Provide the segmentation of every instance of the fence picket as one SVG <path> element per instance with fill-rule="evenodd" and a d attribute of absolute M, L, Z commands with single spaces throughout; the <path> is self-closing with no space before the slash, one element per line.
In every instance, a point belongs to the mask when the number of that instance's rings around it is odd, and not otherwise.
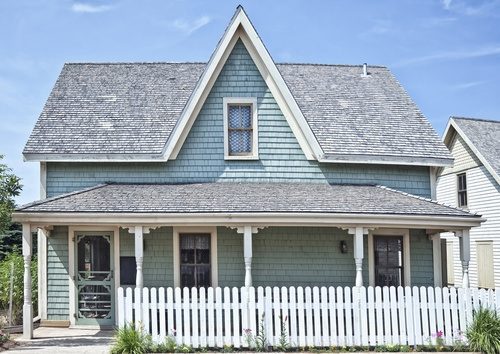
<path fill-rule="evenodd" d="M 246 342 L 245 335 L 246 331 L 248 331 L 250 327 L 248 315 L 249 315 L 249 307 L 248 290 L 245 286 L 240 289 L 241 305 L 241 324 L 242 326 L 241 331 L 242 335 L 241 342 L 241 347 L 248 347 Z"/>
<path fill-rule="evenodd" d="M 231 327 L 231 306 L 230 289 L 226 287 L 226 288 L 223 289 L 223 301 L 224 323 L 224 345 L 229 346 L 233 345 L 232 344 Z"/>
<path fill-rule="evenodd" d="M 369 341 L 369 345 L 372 346 L 376 346 L 377 344 L 376 331 L 376 327 L 375 323 L 376 319 L 375 314 L 375 301 L 374 288 L 372 287 L 368 287 L 367 290 L 368 315 L 368 321 Z"/>
<path fill-rule="evenodd" d="M 155 288 L 151 288 L 151 329 L 152 339 L 155 343 L 159 343 L 158 337 L 159 339 L 158 332 L 158 312 L 157 289 Z"/>
<path fill-rule="evenodd" d="M 182 323 L 182 299 L 181 288 L 175 288 L 174 293 L 174 303 L 175 321 L 176 339 L 178 344 L 184 344 L 183 328 Z"/>
<path fill-rule="evenodd" d="M 117 310 L 118 324 L 119 328 L 120 328 L 124 327 L 125 323 L 125 307 L 124 294 L 124 290 L 122 287 L 118 288 L 118 297 Z"/>
<path fill-rule="evenodd" d="M 191 310 L 192 323 L 191 330 L 191 341 L 192 345 L 195 349 L 199 347 L 199 321 L 198 312 L 199 308 L 198 295 L 198 289 L 193 287 L 191 290 L 191 305 L 190 303 Z"/>
<path fill-rule="evenodd" d="M 450 305 L 451 313 L 452 331 L 451 336 L 452 334 L 453 339 L 458 339 L 460 335 L 460 331 L 459 329 L 460 327 L 458 319 L 457 302 L 457 291 L 455 287 L 452 287 L 449 289 L 450 293 Z"/>
<path fill-rule="evenodd" d="M 298 327 L 297 318 L 297 309 L 296 290 L 293 286 L 289 288 L 289 316 L 290 330 L 289 334 L 290 338 L 290 343 L 292 347 L 298 346 L 298 342 L 297 331 Z"/>
<path fill-rule="evenodd" d="M 266 287 L 265 290 L 264 304 L 265 310 L 264 320 L 265 326 L 266 336 L 268 340 L 270 345 L 272 346 L 276 344 L 274 335 L 273 330 L 273 323 L 272 300 L 272 291 L 271 287 Z"/>
<path fill-rule="evenodd" d="M 254 336 L 257 334 L 257 325 L 258 323 L 256 317 L 257 316 L 256 307 L 255 289 L 254 287 L 250 287 L 249 289 L 248 287 L 248 296 L 249 302 L 248 306 L 249 310 L 248 312 L 249 322 L 249 326 L 250 332 L 248 333 Z"/>
<path fill-rule="evenodd" d="M 223 321 L 222 298 L 222 294 L 221 287 L 220 289 L 219 287 L 215 289 L 215 301 L 216 333 L 216 345 L 219 347 L 223 347 Z"/>
<path fill-rule="evenodd" d="M 272 289 L 272 307 L 274 323 L 274 343 L 279 343 L 281 324 L 282 318 L 281 320 L 280 307 L 280 290 L 277 286 Z"/>
<path fill-rule="evenodd" d="M 208 336 L 207 329 L 206 308 L 207 306 L 206 293 L 206 289 L 202 287 L 202 288 L 199 289 L 199 302 L 200 306 L 199 307 L 200 339 L 200 347 L 204 348 L 205 347 L 207 346 L 207 340 Z"/>
<path fill-rule="evenodd" d="M 313 307 L 314 329 L 314 345 L 317 346 L 321 346 L 321 318 L 320 305 L 319 288 L 317 287 L 313 287 Z"/>
<path fill-rule="evenodd" d="M 132 302 L 133 298 L 132 293 L 132 289 L 127 287 L 126 291 L 125 306 L 125 325 L 131 325 L 133 322 L 133 309 Z"/>
<path fill-rule="evenodd" d="M 367 312 L 367 290 L 365 287 L 361 287 L 360 290 L 360 317 L 361 335 L 361 339 L 360 344 L 363 346 L 367 346 L 369 345 L 368 328 L 368 324 L 369 316 Z"/>
<path fill-rule="evenodd" d="M 166 316 L 166 312 L 165 289 L 162 287 L 160 287 L 158 292 L 159 294 L 159 327 L 159 342 L 163 341 L 165 337 L 166 337 L 168 332 L 167 329 Z"/>
<path fill-rule="evenodd" d="M 351 288 L 349 287 L 345 287 L 344 289 L 345 311 L 345 315 L 346 337 L 346 345 L 348 346 L 352 346 L 353 344 L 353 334 L 352 311 L 352 303 Z"/>
<path fill-rule="evenodd" d="M 444 335 L 444 340 L 445 344 L 450 345 L 452 344 L 452 340 L 453 332 L 451 320 L 450 303 L 450 297 L 449 290 L 447 287 L 443 287 L 442 290 L 443 303 L 444 321 L 444 329 L 442 330 Z"/>
<path fill-rule="evenodd" d="M 343 346 L 346 345 L 345 326 L 344 322 L 345 324 L 344 317 L 345 319 L 344 308 L 344 297 L 343 288 L 341 287 L 337 287 L 336 305 L 337 311 L 337 315 L 336 315 L 338 322 L 338 327 L 337 325 L 338 333 L 338 342 L 339 346 Z"/>
<path fill-rule="evenodd" d="M 416 335 L 415 340 L 415 344 L 419 345 L 423 345 L 427 341 L 428 343 L 430 336 L 429 313 L 427 297 L 427 292 L 426 288 L 422 286 L 420 289 L 420 299 L 421 317 L 422 321 L 420 327 L 415 321 L 415 329 Z M 421 327 L 421 331 L 417 328 Z M 419 336 L 421 332 L 422 336 Z"/>
<path fill-rule="evenodd" d="M 233 344 L 235 348 L 240 348 L 241 344 L 240 327 L 240 306 L 239 293 L 239 289 L 233 286 L 232 291 L 232 309 L 233 317 L 232 315 L 233 340 Z"/>
<path fill-rule="evenodd" d="M 437 337 L 439 336 L 437 335 L 443 332 L 444 334 L 444 326 L 443 305 L 442 292 L 441 288 L 437 287 L 434 289 L 435 293 L 436 315 L 437 331 L 433 333 L 431 333 L 432 336 Z"/>
<path fill-rule="evenodd" d="M 360 288 L 355 286 L 352 290 L 352 306 L 353 328 L 353 344 L 357 346 L 361 346 L 361 324 L 359 308 L 360 304 Z"/>
<path fill-rule="evenodd" d="M 321 345 L 324 347 L 330 346 L 329 335 L 328 312 L 328 295 L 327 288 L 325 287 L 321 287 L 321 317 L 322 323 L 321 327 L 322 331 L 322 338 Z"/>
<path fill-rule="evenodd" d="M 386 343 L 385 338 L 384 323 L 383 318 L 384 320 L 384 310 L 383 305 L 382 290 L 380 287 L 376 287 L 375 290 L 375 300 L 376 318 L 377 340 L 377 345 L 382 345 Z"/>
<path fill-rule="evenodd" d="M 314 344 L 313 322 L 312 299 L 312 295 L 311 288 L 306 286 L 305 291 L 305 301 L 306 323 L 306 342 L 307 346 L 313 346 Z"/>
<path fill-rule="evenodd" d="M 138 329 L 142 326 L 142 319 L 141 294 L 141 289 L 139 288 L 135 288 L 134 291 L 134 316 L 135 328 Z"/>
<path fill-rule="evenodd" d="M 176 336 L 176 329 L 174 312 L 174 293 L 173 288 L 169 287 L 166 292 L 167 298 L 167 302 L 166 306 L 167 310 L 167 324 L 166 329 L 167 335 L 170 334 L 174 336 Z"/>
<path fill-rule="evenodd" d="M 383 299 L 384 321 L 384 342 L 387 344 L 392 342 L 391 320 L 390 313 L 390 306 L 389 289 L 388 287 L 383 287 L 382 289 L 383 295 Z"/>
<path fill-rule="evenodd" d="M 142 304 L 141 308 L 142 312 L 142 323 L 143 329 L 146 333 L 150 333 L 149 309 L 150 302 L 149 301 L 149 289 L 147 288 L 143 288 L 142 291 Z"/>
<path fill-rule="evenodd" d="M 407 335 L 407 341 L 408 345 L 415 345 L 416 340 L 415 337 L 421 338 L 421 334 L 420 313 L 419 289 L 417 287 L 413 287 L 413 289 L 408 286 L 404 288 L 404 298 L 406 319 Z M 415 329 L 418 329 L 416 334 Z"/>
<path fill-rule="evenodd" d="M 282 286 L 281 291 L 281 318 L 286 331 L 287 342 L 290 343 L 290 329 L 289 327 L 290 319 L 288 311 L 288 297 L 287 288 Z"/>
<path fill-rule="evenodd" d="M 305 333 L 304 308 L 304 295 L 303 288 L 298 286 L 297 291 L 297 297 L 298 319 L 298 332 L 299 346 L 301 347 L 305 347 L 306 345 Z"/>
<path fill-rule="evenodd" d="M 429 336 L 428 340 L 433 344 L 437 343 L 436 342 L 434 334 L 437 333 L 436 326 L 437 325 L 436 320 L 436 306 L 434 292 L 434 288 L 430 287 L 427 288 L 428 292 L 428 299 L 429 321 Z"/>
<path fill-rule="evenodd" d="M 207 293 L 207 314 L 208 324 L 207 322 L 208 334 L 207 343 L 209 347 L 215 347 L 216 342 L 215 335 L 215 329 L 216 325 L 215 322 L 214 293 L 214 289 L 212 288 L 208 288 Z"/>
<path fill-rule="evenodd" d="M 263 324 L 265 320 L 265 305 L 264 290 L 262 287 L 258 287 L 257 292 L 257 301 L 258 299 L 257 306 L 258 314 L 256 326 L 258 326 L 257 327 L 256 335 L 260 335 L 262 329 L 265 334 L 265 328 L 260 329 L 262 328 L 261 324 Z"/>

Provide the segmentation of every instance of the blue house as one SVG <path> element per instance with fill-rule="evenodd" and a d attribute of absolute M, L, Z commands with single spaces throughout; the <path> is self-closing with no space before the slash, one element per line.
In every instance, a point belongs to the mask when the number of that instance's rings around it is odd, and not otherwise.
<path fill-rule="evenodd" d="M 469 230 L 484 221 L 480 216 L 433 201 L 437 168 L 453 165 L 452 156 L 416 105 L 386 67 L 362 65 L 276 64 L 242 8 L 238 8 L 208 63 L 83 63 L 65 64 L 23 152 L 24 159 L 40 163 L 41 200 L 17 208 L 13 219 L 23 224 L 23 251 L 27 268 L 31 255 L 32 232 L 37 231 L 39 265 L 39 309 L 42 325 L 112 325 L 116 323 L 115 296 L 118 287 L 209 287 L 337 285 L 348 286 L 375 285 L 441 286 L 440 232 L 453 231 L 460 239 L 464 287 L 468 285 Z M 25 336 L 32 336 L 31 278 L 25 277 Z"/>

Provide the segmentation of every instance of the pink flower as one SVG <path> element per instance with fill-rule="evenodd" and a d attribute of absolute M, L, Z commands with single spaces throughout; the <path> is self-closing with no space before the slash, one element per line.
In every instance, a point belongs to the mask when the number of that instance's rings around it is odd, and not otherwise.
<path fill-rule="evenodd" d="M 441 330 L 437 332 L 436 335 L 437 338 L 442 338 L 443 336 L 443 330 L 442 332 Z"/>
<path fill-rule="evenodd" d="M 248 329 L 244 329 L 244 333 L 247 335 L 250 335 L 252 332 L 252 330 L 247 328 Z"/>

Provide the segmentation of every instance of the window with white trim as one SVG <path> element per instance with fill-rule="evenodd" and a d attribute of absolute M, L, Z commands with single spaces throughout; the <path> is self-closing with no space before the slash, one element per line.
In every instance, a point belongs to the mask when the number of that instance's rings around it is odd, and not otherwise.
<path fill-rule="evenodd" d="M 202 287 L 207 288 L 211 286 L 211 249 L 210 251 L 211 238 L 211 234 L 188 233 L 190 234 L 180 234 L 180 286 L 190 288 L 195 287 L 199 288 Z"/>
<path fill-rule="evenodd" d="M 256 98 L 223 98 L 224 110 L 224 135 L 225 159 L 233 159 L 237 160 L 246 159 L 258 159 L 258 143 Z"/>
<path fill-rule="evenodd" d="M 466 173 L 462 173 L 457 175 L 457 179 L 458 205 L 460 207 L 467 207 L 468 204 L 467 199 L 467 188 Z"/>

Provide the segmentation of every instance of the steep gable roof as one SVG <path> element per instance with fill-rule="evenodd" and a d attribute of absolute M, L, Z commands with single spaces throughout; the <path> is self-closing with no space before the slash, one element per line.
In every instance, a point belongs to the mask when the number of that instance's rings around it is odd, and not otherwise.
<path fill-rule="evenodd" d="M 450 165 L 453 159 L 432 127 L 386 67 L 369 67 L 369 75 L 363 75 L 363 66 L 291 64 L 275 64 L 242 8 L 238 7 L 237 11 L 208 63 L 133 63 L 103 64 L 66 64 L 23 151 L 26 160 L 66 160 L 161 161 L 175 159 L 211 88 L 236 42 L 242 40 L 274 97 L 307 158 L 324 162 L 404 164 L 439 166 Z"/>
<path fill-rule="evenodd" d="M 500 185 L 500 121 L 461 117 L 450 117 L 447 127 L 443 136 L 443 141 L 448 145 L 451 143 L 455 133 L 459 134 L 473 152 Z"/>

